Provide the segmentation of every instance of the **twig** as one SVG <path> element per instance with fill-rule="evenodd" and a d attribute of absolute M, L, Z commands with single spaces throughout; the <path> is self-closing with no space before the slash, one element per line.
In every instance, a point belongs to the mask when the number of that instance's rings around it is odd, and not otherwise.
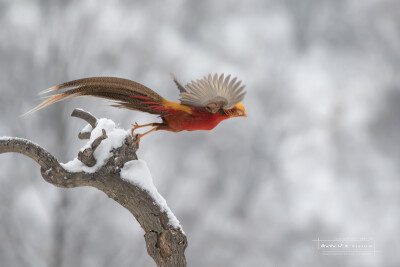
<path fill-rule="evenodd" d="M 84 120 L 88 122 L 92 127 L 93 128 L 95 128 L 97 122 L 97 118 L 92 115 L 92 114 L 81 109 L 74 109 L 72 113 L 71 114 L 72 117 L 76 117 Z"/>

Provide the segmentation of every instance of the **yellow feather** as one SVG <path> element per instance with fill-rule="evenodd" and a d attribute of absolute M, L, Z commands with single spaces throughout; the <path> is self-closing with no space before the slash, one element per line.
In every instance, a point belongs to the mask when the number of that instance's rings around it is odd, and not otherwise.
<path fill-rule="evenodd" d="M 192 111 L 190 107 L 185 105 L 180 104 L 180 103 L 169 101 L 165 99 L 162 100 L 162 105 L 167 108 L 178 110 L 180 110 L 190 114 L 192 114 Z"/>

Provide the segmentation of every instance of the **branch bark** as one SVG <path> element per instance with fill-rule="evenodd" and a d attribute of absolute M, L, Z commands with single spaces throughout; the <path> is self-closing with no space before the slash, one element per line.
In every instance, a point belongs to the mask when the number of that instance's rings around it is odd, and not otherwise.
<path fill-rule="evenodd" d="M 120 178 L 120 171 L 126 162 L 133 160 L 137 160 L 136 152 L 137 146 L 132 137 L 128 136 L 123 144 L 112 152 L 112 156 L 95 173 L 75 172 L 69 172 L 65 170 L 53 155 L 40 146 L 28 140 L 14 137 L 0 139 L 0 154 L 10 152 L 20 153 L 29 157 L 36 161 L 41 167 L 41 176 L 48 182 L 58 187 L 67 188 L 71 188 L 83 186 L 92 186 L 102 191 L 108 196 L 113 199 L 132 213 L 145 232 L 145 240 L 148 253 L 154 260 L 158 266 L 186 266 L 186 261 L 184 253 L 187 246 L 187 240 L 185 235 L 181 229 L 177 229 L 170 225 L 168 214 L 158 206 L 148 192 L 129 182 Z M 84 150 L 78 158 L 81 162 L 90 167 L 96 164 L 93 154 L 95 150 L 102 140 L 107 139 L 107 134 L 103 128 L 103 135 L 93 141 L 91 147 Z M 94 129 L 98 119 L 89 113 L 82 110 L 76 109 L 71 115 L 82 119 L 88 122 Z M 84 136 L 90 139 L 90 133 Z"/>

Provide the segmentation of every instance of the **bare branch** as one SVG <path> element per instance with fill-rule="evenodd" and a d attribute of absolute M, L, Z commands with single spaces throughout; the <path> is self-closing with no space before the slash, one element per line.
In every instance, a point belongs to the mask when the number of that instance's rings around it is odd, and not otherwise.
<path fill-rule="evenodd" d="M 80 118 L 88 122 L 92 127 L 93 128 L 95 128 L 97 120 L 97 118 L 92 115 L 92 114 L 81 109 L 74 109 L 72 113 L 71 114 L 72 117 L 75 117 Z"/>
<path fill-rule="evenodd" d="M 180 228 L 175 228 L 171 225 L 167 212 L 158 206 L 154 200 L 147 191 L 127 181 L 121 179 L 120 172 L 126 162 L 133 160 L 137 160 L 136 152 L 137 146 L 131 136 L 127 136 L 124 143 L 119 147 L 112 150 L 112 155 L 95 173 L 77 172 L 69 172 L 48 152 L 43 148 L 36 144 L 28 140 L 14 137 L 10 138 L 0 138 L 0 154 L 10 152 L 15 152 L 28 156 L 37 162 L 41 167 L 41 173 L 43 178 L 48 182 L 59 187 L 70 188 L 82 186 L 92 186 L 102 191 L 132 213 L 145 232 L 145 238 L 147 250 L 158 266 L 186 266 L 186 260 L 184 254 L 187 245 L 187 241 L 186 237 Z M 105 130 L 103 128 L 102 135 L 92 142 L 91 147 L 80 154 L 79 159 L 86 165 L 90 167 L 96 165 L 96 160 L 92 155 L 102 141 L 108 138 Z M 82 110 L 74 110 L 72 116 L 84 119 L 94 127 L 97 123 L 97 119 L 89 113 Z"/>

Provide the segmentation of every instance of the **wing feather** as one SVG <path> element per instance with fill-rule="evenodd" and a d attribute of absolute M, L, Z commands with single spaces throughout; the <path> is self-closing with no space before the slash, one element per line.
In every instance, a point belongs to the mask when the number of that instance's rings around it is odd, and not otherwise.
<path fill-rule="evenodd" d="M 208 107 L 211 103 L 214 108 L 213 108 L 212 112 L 216 112 L 216 108 L 231 109 L 236 104 L 242 101 L 246 93 L 244 90 L 245 85 L 241 85 L 241 81 L 237 81 L 236 77 L 231 80 L 231 75 L 226 75 L 222 74 L 218 76 L 218 74 L 210 75 L 200 80 L 193 81 L 193 80 L 185 85 L 186 91 L 180 90 L 180 100 L 182 104 L 200 107 Z"/>

